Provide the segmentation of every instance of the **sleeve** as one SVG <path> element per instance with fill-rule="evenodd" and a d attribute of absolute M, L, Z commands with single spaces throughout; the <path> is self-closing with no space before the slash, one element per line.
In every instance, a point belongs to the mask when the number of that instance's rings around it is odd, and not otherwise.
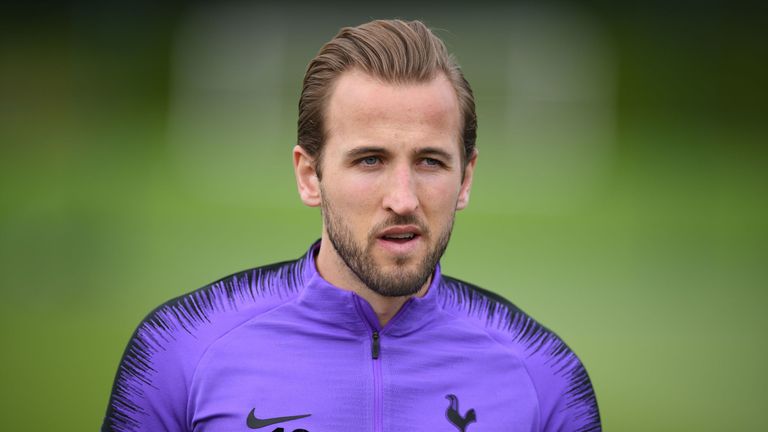
<path fill-rule="evenodd" d="M 537 391 L 540 409 L 540 431 L 545 432 L 597 432 L 602 430 L 596 397 L 588 374 L 580 360 L 562 340 L 553 333 L 541 327 L 543 332 L 535 343 L 528 347 L 526 366 Z"/>
<path fill-rule="evenodd" d="M 188 430 L 186 411 L 190 375 L 194 370 L 197 347 L 194 342 L 195 338 L 187 325 L 188 321 L 179 316 L 177 310 L 165 305 L 152 312 L 137 328 L 128 344 L 118 367 L 105 417 L 101 428 L 101 432 L 153 431 L 183 432 Z"/>
<path fill-rule="evenodd" d="M 529 316 L 505 298 L 493 292 L 444 276 L 445 308 L 455 311 L 482 326 L 495 339 L 510 349 L 524 364 L 538 397 L 539 411 L 539 422 L 537 432 L 598 432 L 602 430 L 597 400 L 588 374 L 578 357 L 556 334 Z"/>
<path fill-rule="evenodd" d="M 303 281 L 303 261 L 297 260 L 248 270 L 234 274 L 197 290 L 171 300 L 160 306 L 140 323 L 127 346 L 117 371 L 101 432 L 189 432 L 195 421 L 195 414 L 188 403 L 191 399 L 191 383 L 201 357 L 221 336 L 259 314 L 272 309 L 296 296 Z"/>

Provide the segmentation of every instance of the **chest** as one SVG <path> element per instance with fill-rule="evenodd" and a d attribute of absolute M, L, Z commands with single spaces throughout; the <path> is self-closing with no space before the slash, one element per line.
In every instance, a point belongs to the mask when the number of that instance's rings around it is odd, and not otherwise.
<path fill-rule="evenodd" d="M 263 338 L 257 333 L 219 347 L 207 354 L 195 373 L 189 399 L 188 420 L 194 431 L 234 431 L 303 432 L 358 431 L 385 432 L 424 430 L 451 432 L 531 431 L 538 427 L 538 406 L 535 391 L 522 363 L 489 339 L 442 335 L 437 332 L 421 332 L 403 336 L 362 334 L 334 335 L 312 334 L 284 334 L 279 338 Z"/>

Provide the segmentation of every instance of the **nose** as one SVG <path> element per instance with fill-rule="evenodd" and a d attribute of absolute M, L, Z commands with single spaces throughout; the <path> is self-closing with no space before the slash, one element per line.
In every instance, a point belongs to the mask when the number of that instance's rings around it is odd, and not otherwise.
<path fill-rule="evenodd" d="M 385 209 L 400 215 L 405 215 L 415 213 L 419 206 L 419 201 L 416 189 L 414 174 L 409 167 L 397 167 L 391 174 L 387 180 L 386 188 L 386 192 L 382 203 Z"/>

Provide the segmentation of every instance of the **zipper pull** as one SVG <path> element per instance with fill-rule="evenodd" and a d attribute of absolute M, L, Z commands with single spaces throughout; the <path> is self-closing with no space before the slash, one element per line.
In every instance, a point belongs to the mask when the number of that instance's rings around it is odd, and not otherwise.
<path fill-rule="evenodd" d="M 374 331 L 372 334 L 372 358 L 374 359 L 378 359 L 380 355 L 380 336 L 378 331 Z"/>

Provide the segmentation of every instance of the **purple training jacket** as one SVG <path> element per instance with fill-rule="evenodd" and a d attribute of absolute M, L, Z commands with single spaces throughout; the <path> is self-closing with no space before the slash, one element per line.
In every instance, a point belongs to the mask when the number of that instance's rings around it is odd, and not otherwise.
<path fill-rule="evenodd" d="M 437 268 L 426 296 L 409 300 L 383 328 L 369 304 L 356 294 L 333 286 L 318 274 L 313 257 L 320 244 L 316 243 L 302 259 L 240 272 L 160 306 L 139 325 L 127 347 L 118 370 L 102 431 L 237 431 L 298 432 L 363 431 L 384 432 L 423 431 L 464 432 L 601 431 L 597 401 L 586 371 L 577 357 L 560 338 L 500 296 L 444 275 Z"/>

